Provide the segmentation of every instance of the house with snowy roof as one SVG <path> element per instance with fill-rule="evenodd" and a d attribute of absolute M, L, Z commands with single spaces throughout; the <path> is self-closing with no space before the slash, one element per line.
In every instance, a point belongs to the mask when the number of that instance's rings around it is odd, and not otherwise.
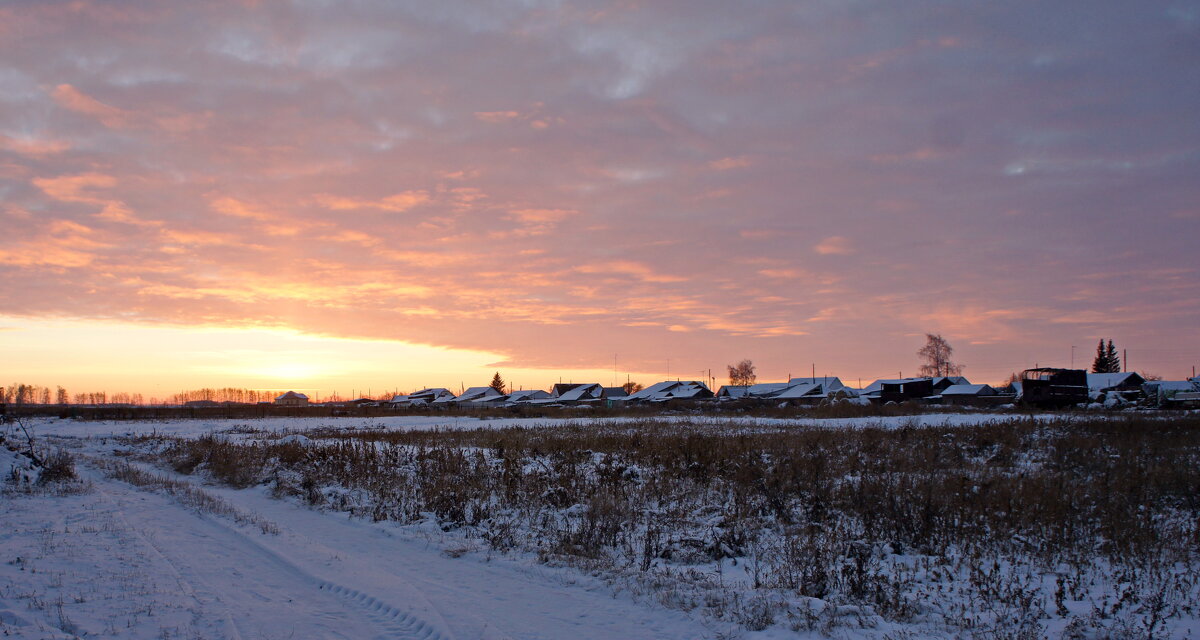
<path fill-rule="evenodd" d="M 1130 402 L 1136 402 L 1141 395 L 1142 385 L 1146 382 L 1143 377 L 1134 372 L 1119 372 L 1117 373 L 1087 373 L 1088 391 L 1089 398 L 1095 402 L 1102 402 L 1109 406 L 1114 406 Z"/>
<path fill-rule="evenodd" d="M 451 400 L 448 400 L 444 403 L 453 403 L 461 405 L 467 403 L 471 403 L 494 398 L 500 398 L 506 395 L 492 387 L 486 386 L 468 388 L 455 398 Z"/>
<path fill-rule="evenodd" d="M 788 385 L 795 385 L 804 384 L 813 385 L 818 384 L 822 386 L 823 390 L 827 393 L 847 388 L 838 377 L 832 376 L 820 376 L 816 377 L 801 377 L 789 379 Z"/>
<path fill-rule="evenodd" d="M 625 400 L 632 402 L 664 402 L 672 400 L 713 398 L 714 394 L 703 382 L 695 381 L 665 381 L 654 384 L 628 396 Z"/>
<path fill-rule="evenodd" d="M 753 385 L 724 385 L 717 392 L 716 397 L 723 399 L 757 398 L 759 399 L 768 397 L 773 394 L 788 387 L 788 383 L 758 383 Z"/>
<path fill-rule="evenodd" d="M 813 404 L 829 399 L 830 395 L 827 391 L 823 383 L 801 382 L 796 384 L 790 384 L 785 388 L 772 394 L 770 399 L 793 404 Z"/>
<path fill-rule="evenodd" d="M 901 402 L 922 399 L 934 395 L 932 378 L 924 377 L 914 378 L 882 379 L 875 381 L 862 391 L 861 395 L 867 397 L 874 402 Z"/>
<path fill-rule="evenodd" d="M 749 397 L 749 385 L 723 385 L 718 390 L 714 396 L 719 400 L 734 400 Z"/>
<path fill-rule="evenodd" d="M 932 386 L 935 393 L 939 393 L 950 386 L 957 385 L 971 385 L 970 381 L 966 378 L 962 376 L 941 376 L 932 378 Z"/>
<path fill-rule="evenodd" d="M 1200 377 L 1191 380 L 1175 381 L 1158 380 L 1146 381 L 1142 386 L 1143 397 L 1155 406 L 1162 407 L 1175 406 L 1194 401 L 1200 401 Z"/>
<path fill-rule="evenodd" d="M 957 405 L 982 405 L 988 401 L 983 399 L 999 396 L 998 392 L 988 384 L 956 384 L 943 388 L 939 394 L 942 404 Z"/>
<path fill-rule="evenodd" d="M 600 400 L 603 396 L 604 387 L 598 383 L 574 384 L 572 388 L 564 390 L 553 398 L 558 402 L 563 403 L 575 403 Z"/>
<path fill-rule="evenodd" d="M 515 404 L 519 404 L 551 398 L 551 394 L 546 391 L 538 389 L 533 389 L 529 390 L 523 390 L 513 391 L 505 397 L 505 403 L 510 405 Z"/>
<path fill-rule="evenodd" d="M 446 388 L 427 388 L 408 394 L 394 396 L 389 403 L 394 407 L 413 406 L 427 405 L 439 401 L 444 402 L 448 399 L 453 400 L 456 396 Z"/>
<path fill-rule="evenodd" d="M 299 407 L 309 405 L 309 399 L 307 395 L 289 390 L 289 391 L 275 398 L 274 404 L 278 406 Z"/>
<path fill-rule="evenodd" d="M 1121 392 L 1138 391 L 1145 382 L 1144 378 L 1135 372 L 1120 372 L 1118 373 L 1087 373 L 1087 379 L 1089 392 L 1098 393 L 1113 391 Z"/>
<path fill-rule="evenodd" d="M 774 393 L 772 397 L 784 399 L 798 400 L 803 399 L 813 402 L 835 398 L 849 398 L 858 397 L 859 392 L 843 384 L 839 378 L 830 376 L 814 377 L 791 378 L 786 388 Z"/>

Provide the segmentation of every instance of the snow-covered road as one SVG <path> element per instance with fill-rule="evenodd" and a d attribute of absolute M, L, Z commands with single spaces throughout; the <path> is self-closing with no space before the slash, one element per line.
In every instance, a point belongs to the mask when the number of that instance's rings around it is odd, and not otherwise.
<path fill-rule="evenodd" d="M 202 489 L 279 526 L 278 535 L 188 508 L 173 497 L 110 479 L 97 469 L 80 463 L 80 473 L 94 485 L 88 494 L 64 496 L 39 495 L 13 496 L 0 500 L 0 521 L 7 523 L 0 537 L 0 633 L 17 638 L 91 637 L 268 639 L 283 638 L 474 639 L 625 638 L 692 638 L 712 636 L 712 630 L 683 614 L 614 594 L 608 586 L 573 572 L 544 567 L 529 559 L 489 558 L 482 552 L 445 554 L 437 528 L 423 531 L 351 519 L 268 497 L 262 489 L 237 490 L 209 487 Z"/>

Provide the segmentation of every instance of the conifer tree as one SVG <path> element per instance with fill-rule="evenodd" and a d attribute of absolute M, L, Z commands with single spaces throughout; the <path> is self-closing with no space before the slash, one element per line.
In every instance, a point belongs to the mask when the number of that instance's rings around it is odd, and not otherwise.
<path fill-rule="evenodd" d="M 1116 373 L 1122 370 L 1121 362 L 1114 345 L 1112 339 L 1109 339 L 1106 349 L 1106 357 L 1109 367 L 1108 373 Z"/>
<path fill-rule="evenodd" d="M 1092 367 L 1092 372 L 1097 373 L 1116 373 L 1121 371 L 1121 363 L 1113 342 L 1110 338 L 1106 347 L 1104 339 L 1100 339 L 1097 348 L 1096 355 Z"/>
<path fill-rule="evenodd" d="M 1093 373 L 1106 373 L 1108 365 L 1104 347 L 1104 340 L 1100 338 L 1095 357 L 1093 361 L 1092 370 Z"/>
<path fill-rule="evenodd" d="M 492 380 L 489 386 L 497 391 L 502 394 L 505 393 L 505 382 L 497 370 L 494 375 Z"/>

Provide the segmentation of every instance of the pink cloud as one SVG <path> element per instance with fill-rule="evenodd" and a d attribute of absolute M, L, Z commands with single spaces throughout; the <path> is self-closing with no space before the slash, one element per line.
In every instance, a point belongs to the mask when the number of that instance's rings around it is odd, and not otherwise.
<path fill-rule="evenodd" d="M 403 212 L 430 201 L 430 197 L 427 192 L 420 190 L 400 192 L 377 200 L 371 200 L 327 194 L 321 194 L 314 197 L 314 201 L 321 206 L 331 210 L 338 211 L 361 209 L 372 209 L 395 212 Z"/>
<path fill-rule="evenodd" d="M 716 160 L 710 162 L 708 166 L 713 169 L 720 171 L 724 171 L 732 169 L 749 167 L 751 164 L 750 160 L 744 156 L 727 157 Z"/>
<path fill-rule="evenodd" d="M 508 121 L 519 118 L 521 114 L 518 111 L 508 111 L 475 112 L 474 115 L 477 120 L 490 123 L 499 123 Z"/>
<path fill-rule="evenodd" d="M 848 238 L 841 236 L 831 236 L 826 238 L 814 246 L 814 251 L 821 255 L 850 255 L 856 252 Z"/>
<path fill-rule="evenodd" d="M 81 92 L 69 84 L 60 84 L 54 88 L 51 94 L 55 101 L 61 106 L 70 110 L 95 118 L 107 127 L 117 129 L 124 128 L 131 125 L 133 118 L 133 113 L 106 104 Z"/>
<path fill-rule="evenodd" d="M 1116 5 L 1089 14 L 1078 31 L 1025 29 L 1017 7 L 997 8 L 995 27 L 945 11 L 931 24 L 917 8 L 869 3 L 873 19 L 844 6 L 727 5 L 607 7 L 602 15 L 505 7 L 471 12 L 437 11 L 421 5 L 365 6 L 349 12 L 318 5 L 134 5 L 27 3 L 2 8 L 0 131 L 0 225 L 0 313 L 160 322 L 285 326 L 313 333 L 394 339 L 501 353 L 509 361 L 541 366 L 610 363 L 614 344 L 641 367 L 692 358 L 707 369 L 748 356 L 781 378 L 797 360 L 825 362 L 848 377 L 909 371 L 922 331 L 940 329 L 961 342 L 968 366 L 1007 372 L 1103 329 L 1171 355 L 1174 344 L 1197 344 L 1198 274 L 1164 271 L 1191 265 L 1196 202 L 1194 96 L 1177 90 L 1195 62 L 1162 46 L 1172 36 Z M 1018 159 L 1040 170 L 1004 175 Z M 1135 288 L 1128 287 L 1130 264 L 1145 268 Z M 1127 225 L 1132 210 L 1153 224 Z M 999 338 L 1018 346 L 993 350 Z"/>
<path fill-rule="evenodd" d="M 36 156 L 46 156 L 61 153 L 71 148 L 70 143 L 59 140 L 45 140 L 34 138 L 14 138 L 0 133 L 0 149 L 6 149 L 23 155 Z"/>

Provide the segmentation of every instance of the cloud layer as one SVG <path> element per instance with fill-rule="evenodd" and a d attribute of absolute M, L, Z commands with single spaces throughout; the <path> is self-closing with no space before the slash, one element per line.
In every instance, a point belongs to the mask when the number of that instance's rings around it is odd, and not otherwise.
<path fill-rule="evenodd" d="M 760 3 L 456 2 L 84 2 L 10 2 L 0 15 L 0 313 L 187 325 L 280 326 L 327 335 L 392 339 L 505 354 L 509 367 L 606 367 L 618 352 L 625 370 L 690 372 L 750 357 L 775 376 L 818 366 L 844 377 L 886 375 L 914 363 L 924 332 L 940 332 L 958 347 L 969 373 L 990 380 L 1034 363 L 1065 362 L 1069 347 L 1112 335 L 1150 368 L 1176 378 L 1198 358 L 1200 186 L 1200 2 L 1012 2 L 970 7 L 933 2 Z"/>

